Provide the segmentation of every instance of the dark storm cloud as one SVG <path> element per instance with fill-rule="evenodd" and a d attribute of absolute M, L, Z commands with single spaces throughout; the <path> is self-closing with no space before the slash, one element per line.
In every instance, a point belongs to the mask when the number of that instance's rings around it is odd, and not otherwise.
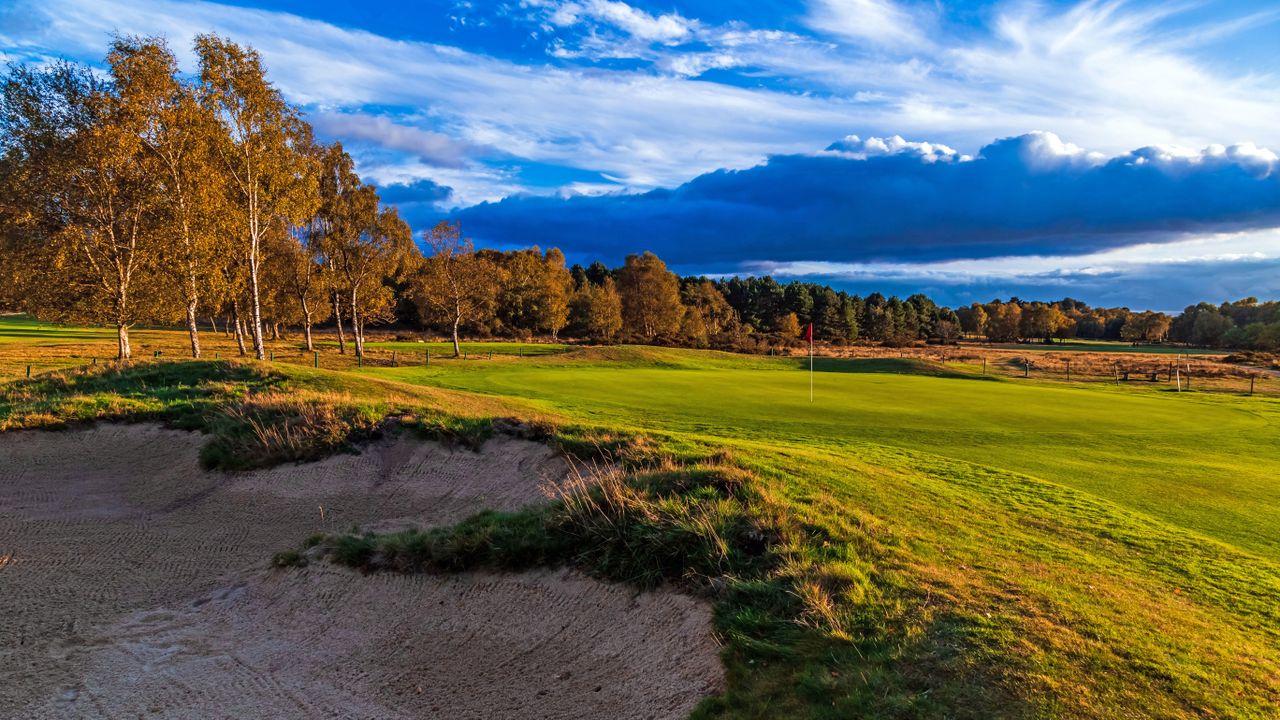
<path fill-rule="evenodd" d="M 1193 153 L 1151 146 L 1108 158 L 1073 147 L 1046 132 L 997 140 L 969 159 L 942 145 L 850 137 L 817 154 L 773 156 L 766 164 L 742 171 L 723 170 L 701 176 L 674 189 L 590 197 L 513 197 L 456 212 L 467 235 L 492 244 L 519 237 L 523 243 L 559 246 L 572 253 L 613 259 L 647 248 L 676 264 L 727 267 L 758 261 L 924 261 L 1017 255 L 1082 254 L 1142 242 L 1183 237 L 1188 233 L 1266 227 L 1280 224 L 1280 163 L 1272 152 L 1249 145 L 1213 146 Z"/>

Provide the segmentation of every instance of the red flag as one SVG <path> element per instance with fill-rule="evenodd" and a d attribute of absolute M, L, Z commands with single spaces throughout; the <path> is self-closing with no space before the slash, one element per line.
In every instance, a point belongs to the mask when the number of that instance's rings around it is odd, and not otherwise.
<path fill-rule="evenodd" d="M 805 341 L 812 343 L 813 339 L 813 323 L 809 323 L 806 329 L 805 337 Z"/>

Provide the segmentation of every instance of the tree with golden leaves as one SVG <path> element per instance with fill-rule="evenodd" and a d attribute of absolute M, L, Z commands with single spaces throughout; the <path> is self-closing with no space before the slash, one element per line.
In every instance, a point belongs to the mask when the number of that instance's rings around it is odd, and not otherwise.
<path fill-rule="evenodd" d="M 156 315 L 158 284 L 144 281 L 157 266 L 161 241 L 157 233 L 157 205 L 141 139 L 140 117 L 112 83 L 102 81 L 87 69 L 60 62 L 45 70 L 15 67 L 5 80 L 0 122 L 6 169 L 16 173 L 6 179 L 6 198 L 25 207 L 18 218 L 24 229 L 14 249 L 22 256 L 26 309 L 68 320 L 110 324 L 117 329 L 117 357 L 125 361 L 133 356 L 128 329 L 141 318 Z"/>
<path fill-rule="evenodd" d="M 331 145 L 312 149 L 311 153 L 318 164 L 318 183 L 319 205 L 313 220 L 313 250 L 320 259 L 333 317 L 340 355 L 347 353 L 343 309 L 345 304 L 338 248 L 347 241 L 346 236 L 354 225 L 347 219 L 351 214 L 352 196 L 363 184 L 354 170 L 354 162 L 339 142 Z"/>
<path fill-rule="evenodd" d="M 621 300 L 612 277 L 605 275 L 599 284 L 586 281 L 573 295 L 570 302 L 570 312 L 574 331 L 582 335 L 607 342 L 612 341 L 623 328 Z"/>
<path fill-rule="evenodd" d="M 237 235 L 246 264 L 250 329 L 256 358 L 265 359 L 262 322 L 262 294 L 260 283 L 264 239 L 271 223 L 295 224 L 315 210 L 315 177 L 306 170 L 307 158 L 300 148 L 306 141 L 305 123 L 266 77 L 258 52 L 209 33 L 196 37 L 196 50 L 199 58 L 202 102 L 215 116 L 222 130 L 218 152 L 238 219 Z"/>
<path fill-rule="evenodd" d="M 229 251 L 230 227 L 223 173 L 218 172 L 216 150 L 219 128 L 211 112 L 200 104 L 194 88 L 180 78 L 175 57 L 162 39 L 121 37 L 113 41 L 108 60 L 122 104 L 136 117 L 139 135 L 154 184 L 161 231 L 176 242 L 164 243 L 161 270 L 170 276 L 183 305 L 192 356 L 199 359 L 201 353 L 197 320 L 202 298 L 213 295 L 220 278 L 216 259 Z"/>
<path fill-rule="evenodd" d="M 430 252 L 411 281 L 411 292 L 424 320 L 450 326 L 455 358 L 461 354 L 459 332 L 463 322 L 482 322 L 493 312 L 496 295 L 502 281 L 501 270 L 488 259 L 478 256 L 471 240 L 462 238 L 459 225 L 445 221 L 438 224 L 425 234 L 423 239 Z"/>
<path fill-rule="evenodd" d="M 662 335 L 670 335 L 679 331 L 685 310 L 681 302 L 678 277 L 669 271 L 663 261 L 650 251 L 639 255 L 628 255 L 623 266 L 617 272 L 617 284 L 621 299 L 624 324 L 633 332 L 645 339 L 652 339 Z"/>

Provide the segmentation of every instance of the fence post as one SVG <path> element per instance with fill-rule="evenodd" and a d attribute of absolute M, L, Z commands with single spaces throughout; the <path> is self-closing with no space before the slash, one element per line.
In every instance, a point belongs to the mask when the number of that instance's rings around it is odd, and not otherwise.
<path fill-rule="evenodd" d="M 1029 374 L 1030 362 L 1024 362 L 1024 378 L 1028 378 Z"/>
<path fill-rule="evenodd" d="M 985 376 L 987 373 L 987 358 L 984 356 L 982 360 L 983 364 L 982 369 L 982 374 Z"/>
<path fill-rule="evenodd" d="M 313 367 L 319 369 L 319 355 L 318 351 L 313 351 Z"/>
<path fill-rule="evenodd" d="M 271 351 L 269 355 L 269 358 L 273 363 L 274 359 L 274 351 Z"/>
<path fill-rule="evenodd" d="M 392 367 L 397 367 L 397 351 L 393 350 L 392 353 Z"/>
<path fill-rule="evenodd" d="M 429 367 L 430 359 L 430 353 L 429 349 L 427 349 L 424 354 L 425 358 L 425 363 L 423 364 L 427 367 Z"/>
<path fill-rule="evenodd" d="M 1256 377 L 1254 376 L 1250 376 L 1250 389 L 1249 393 L 1252 397 L 1254 394 L 1254 388 Z"/>
<path fill-rule="evenodd" d="M 96 356 L 92 358 L 92 365 L 95 366 L 97 365 L 97 360 Z"/>
<path fill-rule="evenodd" d="M 29 378 L 31 377 L 31 366 L 29 363 L 26 367 L 26 377 Z"/>

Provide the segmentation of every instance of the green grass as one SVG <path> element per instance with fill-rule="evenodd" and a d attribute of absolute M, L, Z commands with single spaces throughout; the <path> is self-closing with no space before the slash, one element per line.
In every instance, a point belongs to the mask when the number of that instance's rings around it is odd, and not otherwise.
<path fill-rule="evenodd" d="M 674 582 L 715 602 L 715 625 L 724 641 L 729 687 L 694 713 L 699 718 L 954 718 L 1275 717 L 1280 698 L 1280 406 L 1275 399 L 1138 388 L 982 378 L 963 369 L 915 360 L 818 360 L 812 404 L 804 360 L 623 346 L 501 362 L 332 371 L 251 363 L 184 363 L 46 376 L 0 385 L 0 426 L 37 427 L 93 418 L 151 418 L 195 424 L 242 443 L 225 454 L 257 463 L 294 459 L 270 433 L 320 425 L 300 446 L 323 454 L 387 414 L 429 434 L 478 439 L 503 414 L 534 420 L 548 440 L 579 455 L 599 454 L 619 460 L 625 470 L 603 488 L 582 488 L 547 505 L 515 513 L 483 513 L 453 527 L 383 536 L 345 536 L 320 540 L 340 562 L 375 570 L 410 572 L 573 564 L 602 577 L 640 585 Z M 284 551 L 274 561 L 283 567 L 305 563 L 313 553 Z"/>
<path fill-rule="evenodd" d="M 1253 551 L 1280 557 L 1280 483 L 1272 482 L 1280 463 L 1280 403 L 1259 398 L 1055 385 L 906 374 L 930 369 L 917 361 L 824 360 L 817 364 L 814 403 L 809 402 L 807 373 L 800 371 L 801 361 L 709 355 L 700 368 L 696 361 L 703 353 L 662 351 L 670 365 L 663 368 L 623 361 L 487 366 L 460 372 L 452 368 L 377 370 L 382 376 L 535 401 L 538 406 L 584 422 L 616 425 L 633 430 L 675 432 L 707 440 L 740 439 L 838 449 L 854 441 L 920 451 L 1023 473 L 1081 490 Z"/>
<path fill-rule="evenodd" d="M 485 355 L 491 353 L 498 355 L 512 355 L 535 356 L 552 354 L 566 351 L 571 346 L 554 343 L 482 342 L 464 342 L 459 344 L 463 352 L 475 356 Z M 380 350 L 393 350 L 404 353 L 407 361 L 409 357 L 430 352 L 433 358 L 438 357 L 445 358 L 453 355 L 453 344 L 446 342 L 410 342 L 398 341 L 376 342 L 366 342 L 366 348 Z M 337 347 L 336 341 L 325 340 L 317 343 L 320 347 Z"/>
<path fill-rule="evenodd" d="M 89 341 L 116 340 L 116 330 L 109 328 L 90 328 L 43 322 L 24 315 L 0 315 L 0 344 L 9 343 L 29 343 L 45 345 Z"/>

